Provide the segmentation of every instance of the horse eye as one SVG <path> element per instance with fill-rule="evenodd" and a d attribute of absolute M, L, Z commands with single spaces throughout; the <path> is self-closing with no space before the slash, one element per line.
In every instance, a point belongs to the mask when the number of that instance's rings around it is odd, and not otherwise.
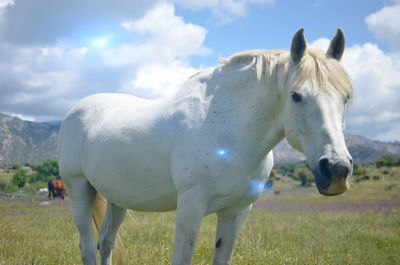
<path fill-rule="evenodd" d="M 301 102 L 302 98 L 301 95 L 295 92 L 292 94 L 292 98 L 295 103 Z"/>

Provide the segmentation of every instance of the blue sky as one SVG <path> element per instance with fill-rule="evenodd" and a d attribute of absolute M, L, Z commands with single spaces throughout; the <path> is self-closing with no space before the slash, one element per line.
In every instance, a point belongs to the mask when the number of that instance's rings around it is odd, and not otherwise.
<path fill-rule="evenodd" d="M 217 65 L 219 59 L 247 49 L 288 49 L 293 35 L 302 26 L 310 47 L 326 49 L 338 26 L 342 28 L 346 36 L 346 48 L 342 63 L 352 79 L 355 92 L 355 100 L 347 114 L 347 132 L 385 141 L 400 141 L 400 46 L 400 0 L 308 0 L 304 1 L 286 0 L 146 0 L 137 1 L 127 0 L 73 0 L 65 1 L 43 0 L 0 0 L 0 112 L 38 121 L 48 121 L 61 120 L 70 108 L 82 98 L 91 94 L 103 92 L 128 93 L 147 98 L 157 98 L 172 95 L 188 77 L 201 69 Z"/>
<path fill-rule="evenodd" d="M 217 55 L 228 56 L 239 51 L 250 49 L 289 49 L 291 37 L 299 28 L 304 27 L 306 32 L 306 37 L 310 41 L 323 37 L 330 38 L 334 35 L 338 27 L 342 28 L 346 35 L 347 45 L 361 44 L 367 42 L 376 42 L 364 21 L 367 16 L 381 9 L 388 1 L 334 0 L 324 0 L 320 1 L 310 0 L 303 1 L 277 0 L 272 4 L 254 4 L 249 6 L 247 15 L 236 19 L 230 23 L 223 24 L 219 21 L 217 16 L 210 17 L 210 10 L 193 11 L 176 7 L 176 13 L 187 21 L 202 26 L 208 30 L 207 37 L 204 42 L 205 47 L 212 47 L 214 53 L 193 59 L 192 63 L 216 64 Z M 379 47 L 387 51 L 387 43 L 381 42 Z"/>

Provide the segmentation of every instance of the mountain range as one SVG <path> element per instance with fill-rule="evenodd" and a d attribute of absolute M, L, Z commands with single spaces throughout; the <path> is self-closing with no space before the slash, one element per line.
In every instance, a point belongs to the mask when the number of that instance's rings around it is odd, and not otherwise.
<path fill-rule="evenodd" d="M 347 147 L 355 163 L 371 163 L 376 161 L 376 160 L 384 155 L 390 155 L 396 157 L 400 157 L 400 142 L 385 142 L 373 140 L 361 136 L 346 134 L 345 139 Z M 291 147 L 285 139 L 274 148 L 274 157 L 276 163 L 288 163 L 301 161 L 306 159 L 305 156 Z"/>
<path fill-rule="evenodd" d="M 28 163 L 39 163 L 50 158 L 56 158 L 56 138 L 60 127 L 60 123 L 41 123 L 21 120 L 20 118 L 6 115 L 0 113 L 0 166 L 21 165 Z"/>
<path fill-rule="evenodd" d="M 26 163 L 40 163 L 47 159 L 52 159 L 56 158 L 56 140 L 61 122 L 46 123 L 41 123 L 21 120 L 20 118 L 3 114 L 0 113 L 0 166 L 22 165 Z M 353 158 L 356 163 L 365 163 L 374 162 L 383 155 L 400 156 L 400 142 L 390 143 L 372 140 L 359 136 L 347 134 L 345 137 L 348 148 Z M 274 148 L 274 157 L 276 163 L 287 163 L 300 161 L 305 159 L 304 155 L 291 148 L 285 139 Z"/>

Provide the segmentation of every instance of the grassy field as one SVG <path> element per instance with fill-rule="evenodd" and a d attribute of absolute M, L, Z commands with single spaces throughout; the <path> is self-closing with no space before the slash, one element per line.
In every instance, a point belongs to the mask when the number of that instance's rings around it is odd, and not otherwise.
<path fill-rule="evenodd" d="M 276 182 L 273 188 L 265 192 L 263 197 L 254 206 L 242 229 L 236 244 L 232 265 L 282 264 L 400 264 L 400 172 L 398 168 L 390 170 L 390 174 L 383 175 L 383 169 L 370 168 L 369 172 L 370 176 L 379 175 L 379 180 L 367 180 L 352 184 L 351 190 L 338 197 L 324 197 L 319 195 L 315 187 L 303 188 L 292 180 L 284 178 Z M 77 232 L 74 225 L 68 200 L 64 201 L 53 201 L 48 205 L 41 205 L 44 199 L 37 196 L 30 196 L 23 198 L 0 198 L 0 265 L 65 264 L 81 264 Z M 173 249 L 175 213 L 142 213 L 134 212 L 129 215 L 123 224 L 121 229 L 126 250 L 126 264 L 137 264 L 146 265 L 171 263 Z M 193 264 L 211 264 L 214 242 L 216 218 L 213 214 L 204 218 L 194 255 Z"/>

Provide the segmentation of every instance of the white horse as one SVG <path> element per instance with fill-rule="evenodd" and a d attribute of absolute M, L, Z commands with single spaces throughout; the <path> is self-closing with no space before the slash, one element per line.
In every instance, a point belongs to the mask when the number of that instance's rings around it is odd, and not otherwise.
<path fill-rule="evenodd" d="M 67 114 L 60 131 L 58 141 L 60 170 L 70 195 L 73 216 L 80 235 L 80 244 L 83 263 L 87 265 L 97 264 L 97 247 L 92 236 L 92 207 L 97 193 L 103 195 L 108 202 L 105 218 L 99 233 L 99 245 L 101 264 L 111 264 L 111 254 L 119 227 L 129 209 L 140 211 L 167 211 L 176 210 L 176 222 L 175 242 L 172 265 L 191 265 L 193 252 L 202 218 L 207 214 L 216 213 L 218 217 L 215 252 L 213 259 L 213 265 L 230 264 L 234 243 L 242 223 L 250 211 L 252 203 L 261 196 L 264 184 L 273 166 L 272 148 L 285 137 L 292 146 L 307 156 L 320 193 L 326 195 L 342 194 L 348 187 L 348 177 L 352 171 L 352 161 L 343 139 L 345 105 L 353 98 L 349 77 L 339 63 L 344 50 L 344 34 L 338 30 L 327 52 L 307 48 L 302 28 L 294 36 L 290 51 L 270 51 L 260 50 L 243 52 L 221 61 L 220 65 L 192 76 L 174 97 L 160 100 L 144 100 L 131 95 L 115 94 L 99 94 L 87 97 L 80 102 Z"/>

